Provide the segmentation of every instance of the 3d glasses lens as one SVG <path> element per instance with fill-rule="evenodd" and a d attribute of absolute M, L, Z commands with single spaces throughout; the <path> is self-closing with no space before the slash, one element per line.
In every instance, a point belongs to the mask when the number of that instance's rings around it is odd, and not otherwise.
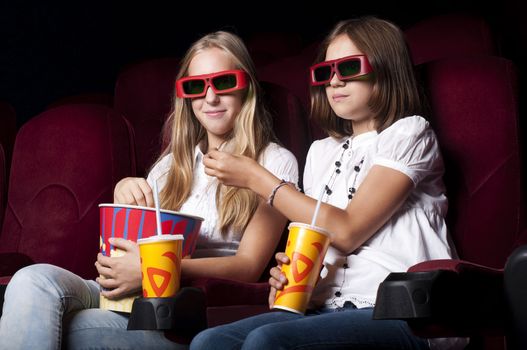
<path fill-rule="evenodd" d="M 199 79 L 201 80 L 190 80 L 183 83 L 183 89 L 185 93 L 189 95 L 198 94 L 202 93 L 204 90 L 205 84 L 205 80 Z"/>
<path fill-rule="evenodd" d="M 214 78 L 212 79 L 212 83 L 215 89 L 219 91 L 221 91 L 234 88 L 237 86 L 237 82 L 236 75 L 234 74 L 226 74 Z"/>
<path fill-rule="evenodd" d="M 314 79 L 316 82 L 320 82 L 330 80 L 332 71 L 331 66 L 327 65 L 329 66 L 325 66 L 317 67 L 314 71 Z"/>
<path fill-rule="evenodd" d="M 352 60 L 345 61 L 338 64 L 337 68 L 339 72 L 342 77 L 352 77 L 360 73 L 361 69 L 361 64 L 360 60 L 356 59 L 350 59 Z"/>

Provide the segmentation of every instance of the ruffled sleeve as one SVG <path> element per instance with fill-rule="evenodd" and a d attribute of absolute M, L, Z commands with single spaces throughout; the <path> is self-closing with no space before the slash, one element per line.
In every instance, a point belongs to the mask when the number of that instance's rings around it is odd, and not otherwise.
<path fill-rule="evenodd" d="M 298 164 L 295 156 L 288 150 L 274 143 L 270 143 L 267 147 L 264 152 L 260 163 L 275 176 L 288 182 L 293 182 L 298 188 L 298 176 L 299 178 Z"/>
<path fill-rule="evenodd" d="M 416 187 L 426 176 L 443 172 L 443 164 L 436 136 L 426 120 L 419 116 L 412 116 L 401 119 L 379 134 L 376 154 L 373 160 L 373 164 L 384 166 L 400 171 L 409 177 Z"/>

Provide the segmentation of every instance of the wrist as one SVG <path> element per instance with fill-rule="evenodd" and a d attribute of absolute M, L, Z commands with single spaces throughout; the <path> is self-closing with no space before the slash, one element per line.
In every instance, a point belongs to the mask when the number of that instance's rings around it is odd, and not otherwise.
<path fill-rule="evenodd" d="M 254 160 L 252 160 L 253 164 L 251 164 L 248 168 L 251 170 L 246 173 L 247 178 L 246 181 L 247 188 L 254 192 L 259 193 L 259 186 L 261 182 L 261 181 L 266 175 L 267 170 L 260 165 L 259 163 Z"/>

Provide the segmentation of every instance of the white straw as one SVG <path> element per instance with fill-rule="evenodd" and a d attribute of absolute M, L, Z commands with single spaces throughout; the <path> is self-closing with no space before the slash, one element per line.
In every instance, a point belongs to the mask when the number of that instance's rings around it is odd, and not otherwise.
<path fill-rule="evenodd" d="M 157 235 L 162 235 L 161 223 L 160 210 L 158 191 L 157 181 L 155 178 L 154 183 L 154 191 L 153 191 L 155 206 L 156 217 L 157 231 Z"/>
<path fill-rule="evenodd" d="M 316 226 L 316 221 L 320 207 L 322 200 L 322 198 L 325 192 L 325 187 L 323 186 L 318 199 L 312 219 L 311 224 L 312 226 Z"/>

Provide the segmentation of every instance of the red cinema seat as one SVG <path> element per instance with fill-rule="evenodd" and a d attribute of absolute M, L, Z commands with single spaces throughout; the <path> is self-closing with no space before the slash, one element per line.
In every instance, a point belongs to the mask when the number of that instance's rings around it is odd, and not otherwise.
<path fill-rule="evenodd" d="M 82 105 L 78 104 L 50 109 L 31 119 L 20 129 L 15 142 L 6 210 L 0 238 L 0 284 L 5 285 L 17 270 L 31 263 L 50 263 L 67 269 L 85 278 L 96 278 L 94 263 L 99 247 L 99 214 L 98 203 L 113 202 L 113 187 L 121 178 L 134 175 L 133 151 L 130 127 L 124 118 L 108 107 L 96 105 Z"/>
<path fill-rule="evenodd" d="M 508 314 L 503 287 L 503 269 L 509 256 L 515 248 L 527 243 L 522 171 L 519 152 L 517 73 L 511 61 L 490 56 L 474 56 L 462 58 L 440 60 L 426 64 L 425 73 L 433 115 L 432 122 L 440 143 L 445 161 L 445 180 L 449 205 L 447 223 L 459 255 L 460 259 L 426 261 L 410 268 L 408 273 L 391 273 L 379 288 L 374 317 L 381 319 L 391 318 L 406 319 L 416 334 L 428 337 L 470 336 L 472 348 L 503 349 Z"/>
<path fill-rule="evenodd" d="M 476 15 L 460 14 L 455 14 L 441 15 L 425 19 L 411 26 L 404 31 L 414 65 L 416 65 L 443 58 L 476 55 L 493 55 L 497 54 L 497 50 L 494 38 L 489 25 L 482 17 Z"/>
<path fill-rule="evenodd" d="M 114 108 L 129 120 L 133 128 L 135 136 L 135 148 L 137 160 L 137 176 L 146 176 L 150 168 L 161 151 L 161 131 L 164 123 L 171 110 L 179 59 L 173 58 L 164 58 L 162 59 L 150 60 L 130 66 L 119 74 L 115 87 L 114 102 Z"/>
<path fill-rule="evenodd" d="M 64 105 L 73 104 L 98 104 L 110 107 L 114 106 L 113 105 L 113 95 L 105 93 L 83 93 L 75 95 L 68 96 L 61 98 L 47 106 L 46 110 L 47 109 L 53 108 Z"/>

